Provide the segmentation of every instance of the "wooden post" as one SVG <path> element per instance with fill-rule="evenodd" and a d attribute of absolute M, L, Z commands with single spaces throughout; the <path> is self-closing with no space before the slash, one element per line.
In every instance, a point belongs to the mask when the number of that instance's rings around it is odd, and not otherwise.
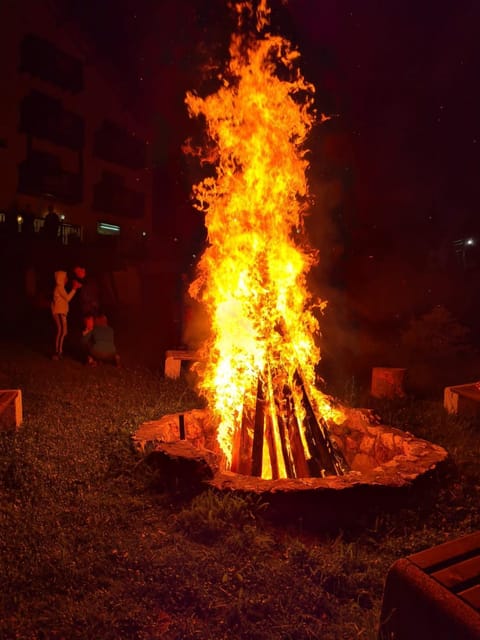
<path fill-rule="evenodd" d="M 185 440 L 185 427 L 184 414 L 179 414 L 179 432 L 180 438 L 181 440 Z"/>

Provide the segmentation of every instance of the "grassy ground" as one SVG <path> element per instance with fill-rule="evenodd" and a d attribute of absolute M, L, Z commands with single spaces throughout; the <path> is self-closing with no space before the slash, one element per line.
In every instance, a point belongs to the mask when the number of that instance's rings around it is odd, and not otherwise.
<path fill-rule="evenodd" d="M 305 531 L 295 521 L 276 528 L 262 519 L 263 506 L 257 502 L 207 492 L 191 498 L 156 493 L 152 477 L 137 467 L 138 457 L 131 446 L 130 435 L 143 421 L 199 405 L 196 397 L 183 381 L 172 381 L 127 359 L 124 370 L 106 366 L 90 369 L 68 359 L 54 363 L 35 350 L 15 344 L 1 344 L 0 349 L 0 388 L 22 388 L 24 407 L 24 425 L 16 434 L 0 432 L 0 638 L 21 640 L 62 639 L 208 640 L 213 639 L 283 640 L 376 638 L 383 586 L 388 567 L 399 557 L 479 529 L 478 422 L 445 418 L 440 401 L 405 401 L 377 405 L 385 421 L 445 446 L 450 451 L 454 464 L 426 495 L 413 496 L 409 506 L 392 513 L 379 515 L 362 529 L 324 533 Z"/>

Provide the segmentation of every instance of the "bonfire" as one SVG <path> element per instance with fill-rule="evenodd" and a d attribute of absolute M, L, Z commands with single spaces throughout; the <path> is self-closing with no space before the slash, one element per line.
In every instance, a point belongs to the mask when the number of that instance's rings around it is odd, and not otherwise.
<path fill-rule="evenodd" d="M 199 391 L 206 399 L 218 425 L 218 440 L 226 461 L 226 467 L 237 472 L 269 478 L 316 476 L 345 473 L 346 463 L 329 436 L 328 421 L 342 421 L 342 411 L 319 388 L 315 369 L 320 359 L 318 318 L 327 301 L 315 299 L 307 289 L 307 273 L 318 260 L 318 253 L 307 242 L 304 222 L 312 200 L 307 179 L 308 159 L 308 137 L 317 121 L 327 119 L 317 115 L 314 105 L 315 86 L 305 80 L 299 68 L 300 54 L 286 38 L 270 33 L 270 10 L 266 0 L 260 0 L 255 10 L 251 2 L 236 2 L 238 26 L 231 39 L 228 62 L 220 77 L 220 88 L 204 98 L 191 92 L 185 97 L 190 116 L 205 118 L 207 143 L 200 149 L 187 148 L 212 166 L 212 174 L 193 187 L 196 208 L 204 213 L 209 239 L 188 292 L 206 308 L 210 323 L 210 333 L 200 350 L 201 363 L 197 365 Z"/>

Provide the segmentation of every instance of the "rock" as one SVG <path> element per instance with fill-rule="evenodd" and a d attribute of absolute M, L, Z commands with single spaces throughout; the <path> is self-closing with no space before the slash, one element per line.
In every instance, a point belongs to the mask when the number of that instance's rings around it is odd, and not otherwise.
<path fill-rule="evenodd" d="M 218 459 L 215 453 L 205 449 L 199 449 L 184 439 L 176 442 L 159 444 L 145 457 L 145 463 L 158 473 L 158 478 L 163 486 L 168 489 L 183 489 L 196 487 L 213 478 L 219 467 Z"/>
<path fill-rule="evenodd" d="M 165 442 L 174 443 L 180 440 L 180 415 L 183 415 L 185 435 L 185 439 L 197 448 L 214 449 L 216 444 L 216 440 L 215 435 L 216 431 L 214 422 L 210 414 L 204 410 L 195 409 L 183 413 L 169 414 L 162 417 L 161 419 L 142 423 L 132 437 L 134 444 L 141 452 L 146 453 L 150 451 L 160 443 Z"/>

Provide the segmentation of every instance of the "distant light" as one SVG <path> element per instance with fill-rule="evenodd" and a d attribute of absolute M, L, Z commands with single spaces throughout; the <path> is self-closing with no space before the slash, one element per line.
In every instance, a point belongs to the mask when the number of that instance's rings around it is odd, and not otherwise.
<path fill-rule="evenodd" d="M 178 242 L 180 240 L 176 237 L 174 237 L 173 240 L 174 242 Z"/>
<path fill-rule="evenodd" d="M 119 225 L 112 224 L 104 222 L 98 222 L 97 225 L 97 233 L 104 235 L 119 235 L 121 229 Z"/>
<path fill-rule="evenodd" d="M 20 215 L 18 215 L 17 218 L 17 223 L 21 224 L 22 222 L 23 224 L 23 217 Z"/>
<path fill-rule="evenodd" d="M 61 221 L 64 221 L 65 220 L 65 216 L 64 214 L 60 214 L 60 216 L 59 216 Z"/>
<path fill-rule="evenodd" d="M 146 231 L 142 231 L 142 234 L 141 232 L 142 237 L 146 237 L 147 236 L 147 232 Z"/>
<path fill-rule="evenodd" d="M 475 244 L 475 240 L 472 238 L 470 238 L 465 241 L 466 246 L 467 245 L 472 246 Z"/>

